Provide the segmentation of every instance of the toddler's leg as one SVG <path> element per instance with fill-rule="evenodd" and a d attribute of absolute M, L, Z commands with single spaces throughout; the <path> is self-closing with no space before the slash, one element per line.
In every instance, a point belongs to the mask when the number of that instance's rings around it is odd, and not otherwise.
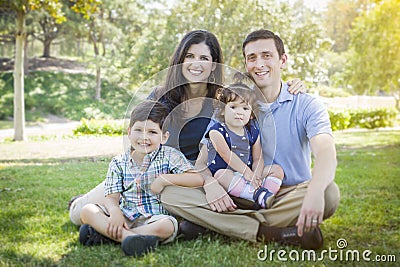
<path fill-rule="evenodd" d="M 281 180 L 284 178 L 284 172 L 281 166 L 276 164 L 272 164 L 274 165 L 269 165 L 265 166 L 262 175 L 262 177 L 266 177 L 270 176 L 278 178 Z"/>
<path fill-rule="evenodd" d="M 279 190 L 282 183 L 283 177 L 284 179 L 284 174 L 283 170 L 279 165 L 275 164 L 273 165 L 269 165 L 265 167 L 263 173 L 263 177 L 265 177 L 262 187 L 263 187 L 267 189 L 274 194 L 276 194 Z"/>
<path fill-rule="evenodd" d="M 218 181 L 230 195 L 237 197 L 243 198 L 244 199 L 253 200 L 254 187 L 243 178 L 243 176 L 238 173 L 234 173 L 233 171 L 225 169 L 221 169 L 216 172 L 214 176 Z"/>
<path fill-rule="evenodd" d="M 226 169 L 219 169 L 214 175 L 214 177 L 223 188 L 228 191 L 228 189 L 234 177 L 234 175 L 233 171 Z"/>
<path fill-rule="evenodd" d="M 282 179 L 284 178 L 284 173 L 282 168 L 278 165 L 274 164 L 275 165 L 269 165 L 264 168 L 263 175 L 265 178 L 261 187 L 255 192 L 254 197 L 255 202 L 259 204 L 261 208 L 269 208 L 272 204 L 273 200 L 275 196 L 279 190 L 282 183 Z"/>

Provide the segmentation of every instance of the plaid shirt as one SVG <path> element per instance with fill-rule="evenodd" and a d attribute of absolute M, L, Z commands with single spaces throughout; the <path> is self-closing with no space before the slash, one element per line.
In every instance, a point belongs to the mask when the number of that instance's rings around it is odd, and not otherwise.
<path fill-rule="evenodd" d="M 113 158 L 109 165 L 109 167 L 105 182 L 105 195 L 116 193 L 121 193 L 120 202 L 120 208 L 125 216 L 132 221 L 141 215 L 147 217 L 158 214 L 167 214 L 167 211 L 162 207 L 159 196 L 151 192 L 150 187 L 151 183 L 161 174 L 173 173 L 178 174 L 183 173 L 189 170 L 193 169 L 193 165 L 188 161 L 182 153 L 172 147 L 164 146 L 160 146 L 160 148 L 146 155 L 141 166 L 137 165 L 130 156 L 131 151 L 120 155 Z"/>

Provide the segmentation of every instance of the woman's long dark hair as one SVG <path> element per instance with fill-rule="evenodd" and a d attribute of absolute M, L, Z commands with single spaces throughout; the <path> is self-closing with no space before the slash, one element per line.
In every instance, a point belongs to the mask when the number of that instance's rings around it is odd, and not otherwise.
<path fill-rule="evenodd" d="M 157 88 L 156 94 L 156 98 L 159 99 L 168 106 L 171 111 L 177 106 L 188 99 L 189 84 L 182 74 L 182 64 L 191 45 L 204 42 L 209 47 L 213 62 L 218 63 L 213 73 L 216 80 L 207 84 L 207 89 L 208 91 L 206 97 L 215 98 L 217 90 L 222 84 L 222 68 L 223 58 L 220 45 L 215 35 L 205 30 L 196 30 L 190 32 L 185 35 L 177 47 L 171 59 L 166 79 L 164 86 Z"/>

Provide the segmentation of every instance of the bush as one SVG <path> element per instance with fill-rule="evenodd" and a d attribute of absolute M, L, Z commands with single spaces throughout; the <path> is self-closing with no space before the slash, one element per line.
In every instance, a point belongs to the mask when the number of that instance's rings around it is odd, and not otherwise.
<path fill-rule="evenodd" d="M 77 126 L 77 128 L 73 130 L 74 135 L 123 135 L 123 134 L 125 130 L 123 124 L 124 123 L 113 121 L 95 120 L 93 119 L 89 120 L 85 119 L 81 119 L 81 124 Z"/>
<path fill-rule="evenodd" d="M 340 130 L 348 128 L 350 124 L 351 116 L 349 112 L 350 111 L 345 110 L 341 111 L 337 110 L 329 110 L 329 114 L 332 128 L 333 131 L 338 130 Z"/>
<path fill-rule="evenodd" d="M 385 108 L 377 108 L 375 109 L 365 109 L 343 110 L 329 110 L 329 112 L 332 128 L 334 130 L 341 130 L 349 128 L 364 128 L 371 129 L 383 127 L 389 127 L 394 125 L 398 113 L 395 109 Z"/>
<path fill-rule="evenodd" d="M 342 130 L 349 128 L 364 128 L 371 129 L 383 127 L 393 126 L 398 112 L 394 109 L 381 108 L 379 109 L 368 109 L 346 110 L 328 110 L 333 131 Z M 75 135 L 123 135 L 125 132 L 123 122 L 112 121 L 108 120 L 85 119 L 81 119 L 81 124 L 73 131 Z"/>

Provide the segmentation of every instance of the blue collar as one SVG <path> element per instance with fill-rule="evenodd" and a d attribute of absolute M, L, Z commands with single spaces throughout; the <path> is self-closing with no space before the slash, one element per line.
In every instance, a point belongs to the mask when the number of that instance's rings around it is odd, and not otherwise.
<path fill-rule="evenodd" d="M 276 101 L 277 102 L 282 103 L 286 101 L 292 101 L 294 97 L 294 95 L 290 93 L 289 94 L 288 88 L 289 88 L 288 84 L 282 81 L 281 82 L 281 90 L 279 95 Z"/>
<path fill-rule="evenodd" d="M 281 88 L 280 93 L 278 97 L 273 103 L 267 104 L 264 102 L 258 101 L 258 108 L 262 111 L 266 112 L 272 110 L 270 109 L 274 110 L 277 107 L 281 105 L 281 103 L 288 101 L 292 101 L 294 99 L 294 95 L 289 93 L 288 90 L 289 86 L 285 82 L 281 81 Z"/>

